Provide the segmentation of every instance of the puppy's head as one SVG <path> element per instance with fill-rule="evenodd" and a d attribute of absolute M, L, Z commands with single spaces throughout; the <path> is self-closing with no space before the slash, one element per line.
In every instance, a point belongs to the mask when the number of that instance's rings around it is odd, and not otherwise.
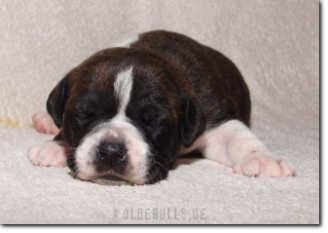
<path fill-rule="evenodd" d="M 50 94 L 47 103 L 47 109 L 61 131 L 62 138 L 69 146 L 71 151 L 67 164 L 75 175 L 81 179 L 86 180 L 98 181 L 103 180 L 122 181 L 134 184 L 142 184 L 153 183 L 165 178 L 168 174 L 169 164 L 177 154 L 178 149 L 182 146 L 189 147 L 205 129 L 205 119 L 198 102 L 188 83 L 181 72 L 167 60 L 153 53 L 137 49 L 114 48 L 102 51 L 94 55 L 72 70 L 68 75 L 63 78 Z"/>

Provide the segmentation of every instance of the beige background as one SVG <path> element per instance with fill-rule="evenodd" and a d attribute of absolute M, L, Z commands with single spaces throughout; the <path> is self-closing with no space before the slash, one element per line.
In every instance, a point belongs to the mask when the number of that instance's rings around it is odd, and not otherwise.
<path fill-rule="evenodd" d="M 139 33 L 154 29 L 165 29 L 183 33 L 224 53 L 234 61 L 242 72 L 250 87 L 255 110 L 259 107 L 274 109 L 277 115 L 282 114 L 286 116 L 311 115 L 310 112 L 318 113 L 319 69 L 319 50 L 318 1 L 281 1 L 277 0 L 215 1 L 126 1 L 122 0 L 114 1 L 41 1 L 34 0 L 24 1 L 1 0 L 0 29 L 0 46 L 1 56 L 0 69 L 2 74 L 0 84 L 3 96 L 0 100 L 0 119 L 18 120 L 23 125 L 30 124 L 30 117 L 34 112 L 44 108 L 47 96 L 56 83 L 73 67 L 95 52 L 108 47 L 116 41 Z"/>
<path fill-rule="evenodd" d="M 0 129 L 0 138 L 3 144 L 0 149 L 2 189 L 0 199 L 0 219 L 2 223 L 128 223 L 120 219 L 112 219 L 105 213 L 111 213 L 114 206 L 129 207 L 133 206 L 152 207 L 160 206 L 176 208 L 203 207 L 207 209 L 207 219 L 194 221 L 190 223 L 318 223 L 319 151 L 319 2 L 314 0 L 201 0 L 177 1 L 143 0 L 125 1 L 30 0 L 26 1 L 0 0 Z M 297 167 L 298 177 L 291 179 L 265 180 L 240 177 L 232 174 L 230 169 L 209 161 L 199 160 L 187 166 L 183 165 L 172 171 L 168 179 L 160 184 L 147 187 L 106 187 L 74 180 L 68 174 L 68 170 L 42 169 L 32 167 L 24 156 L 29 147 L 52 138 L 21 127 L 30 127 L 32 114 L 44 109 L 48 94 L 65 73 L 95 52 L 108 47 L 120 39 L 154 29 L 164 29 L 183 33 L 222 52 L 234 61 L 244 76 L 250 88 L 253 106 L 252 121 L 253 129 L 273 151 L 290 160 Z M 64 219 L 57 214 L 63 211 L 70 216 Z M 178 223 L 167 220 L 157 222 Z M 11 195 L 21 189 L 21 194 Z M 105 195 L 108 200 L 100 199 Z"/>

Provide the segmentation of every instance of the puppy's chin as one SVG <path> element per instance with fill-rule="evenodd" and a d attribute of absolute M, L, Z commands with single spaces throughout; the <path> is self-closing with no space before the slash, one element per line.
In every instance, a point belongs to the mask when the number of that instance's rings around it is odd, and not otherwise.
<path fill-rule="evenodd" d="M 81 180 L 92 182 L 104 185 L 132 185 L 131 183 L 113 174 L 108 174 L 100 176 L 87 176 L 80 174 L 79 174 L 75 177 Z"/>
<path fill-rule="evenodd" d="M 109 174 L 102 176 L 98 178 L 93 182 L 104 185 L 113 185 L 111 186 L 118 185 L 132 185 L 132 184 L 126 181 L 119 177 L 112 174 Z"/>

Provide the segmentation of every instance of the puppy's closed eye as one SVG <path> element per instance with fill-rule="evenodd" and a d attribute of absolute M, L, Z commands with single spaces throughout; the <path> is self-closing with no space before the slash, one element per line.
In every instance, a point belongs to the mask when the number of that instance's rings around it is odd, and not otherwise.
<path fill-rule="evenodd" d="M 90 113 L 81 112 L 77 112 L 79 113 L 75 113 L 75 118 L 79 120 L 85 120 L 89 119 L 94 115 Z"/>
<path fill-rule="evenodd" d="M 155 119 L 153 120 L 149 122 L 148 121 L 148 125 L 152 127 L 157 128 L 161 127 L 161 122 L 159 120 Z"/>
<path fill-rule="evenodd" d="M 150 109 L 146 111 L 145 111 L 142 117 L 142 119 L 143 123 L 150 127 L 155 128 L 160 128 L 164 126 L 165 126 L 166 121 L 157 109 Z"/>

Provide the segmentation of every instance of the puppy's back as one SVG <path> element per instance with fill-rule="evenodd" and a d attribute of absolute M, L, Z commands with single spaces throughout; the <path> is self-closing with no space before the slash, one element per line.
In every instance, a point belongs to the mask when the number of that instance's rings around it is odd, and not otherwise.
<path fill-rule="evenodd" d="M 191 85 L 207 118 L 207 128 L 219 125 L 221 123 L 231 119 L 238 119 L 249 126 L 251 108 L 249 91 L 245 82 L 240 72 L 234 63 L 221 53 L 207 46 L 203 45 L 188 37 L 181 34 L 165 31 L 153 31 L 138 35 L 140 39 L 131 45 L 130 48 L 140 48 L 150 50 L 168 60 L 178 68 L 184 75 L 184 76 Z"/>

